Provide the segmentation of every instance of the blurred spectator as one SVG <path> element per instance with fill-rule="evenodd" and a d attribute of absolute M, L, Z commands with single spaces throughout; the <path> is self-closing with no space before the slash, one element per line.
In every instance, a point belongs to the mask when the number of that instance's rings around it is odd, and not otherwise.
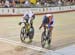
<path fill-rule="evenodd" d="M 61 6 L 62 5 L 62 1 L 60 0 L 58 0 L 58 6 Z"/>
<path fill-rule="evenodd" d="M 0 7 L 2 7 L 2 1 L 0 0 Z"/>
<path fill-rule="evenodd" d="M 66 0 L 65 4 L 63 5 L 71 5 L 70 0 Z"/>
<path fill-rule="evenodd" d="M 40 4 L 39 0 L 36 4 L 38 7 Z"/>
<path fill-rule="evenodd" d="M 11 2 L 12 4 L 13 0 L 8 0 L 10 4 Z"/>
<path fill-rule="evenodd" d="M 75 0 L 0 0 L 0 7 L 41 7 L 54 6 L 62 6 L 65 5 L 63 6 L 68 5 L 75 5 Z"/>
<path fill-rule="evenodd" d="M 41 0 L 41 5 L 45 5 L 43 4 L 47 1 L 45 0 Z"/>
<path fill-rule="evenodd" d="M 13 0 L 11 4 L 11 7 L 16 7 L 16 5 L 15 0 Z"/>
<path fill-rule="evenodd" d="M 41 5 L 39 1 L 36 3 L 36 7 L 40 7 Z"/>
<path fill-rule="evenodd" d="M 30 6 L 30 2 L 27 0 L 26 0 L 24 4 L 25 7 L 29 7 Z"/>
<path fill-rule="evenodd" d="M 8 0 L 5 1 L 5 6 L 3 7 L 7 7 L 5 8 L 10 7 L 10 4 Z"/>
<path fill-rule="evenodd" d="M 20 4 L 24 4 L 26 0 L 19 0 L 20 2 Z"/>
<path fill-rule="evenodd" d="M 30 3 L 34 5 L 36 5 L 37 1 L 38 0 L 29 0 Z"/>
<path fill-rule="evenodd" d="M 14 3 L 13 5 L 14 0 L 7 0 L 9 1 L 9 5 L 10 7 L 14 7 Z"/>
<path fill-rule="evenodd" d="M 75 0 L 70 0 L 71 4 L 75 5 L 73 4 L 75 4 Z"/>
<path fill-rule="evenodd" d="M 4 0 L 0 0 L 0 7 L 3 7 L 4 5 Z"/>
<path fill-rule="evenodd" d="M 16 4 L 20 4 L 20 1 L 18 0 L 14 0 Z"/>

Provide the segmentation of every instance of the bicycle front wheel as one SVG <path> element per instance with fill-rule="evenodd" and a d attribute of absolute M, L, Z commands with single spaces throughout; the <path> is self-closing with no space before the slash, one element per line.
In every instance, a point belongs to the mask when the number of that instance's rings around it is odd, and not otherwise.
<path fill-rule="evenodd" d="M 24 36 L 25 32 L 25 27 L 22 27 L 21 29 L 20 38 L 21 42 L 24 42 L 25 38 Z"/>
<path fill-rule="evenodd" d="M 45 47 L 46 43 L 46 36 L 43 31 L 41 38 L 41 44 L 43 48 Z"/>

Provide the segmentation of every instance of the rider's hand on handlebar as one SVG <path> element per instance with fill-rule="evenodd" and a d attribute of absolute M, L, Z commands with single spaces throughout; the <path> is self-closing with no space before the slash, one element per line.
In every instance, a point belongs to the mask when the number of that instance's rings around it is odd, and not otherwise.
<path fill-rule="evenodd" d="M 42 27 L 39 27 L 39 31 L 41 28 Z"/>
<path fill-rule="evenodd" d="M 21 25 L 21 22 L 19 22 L 19 25 Z"/>

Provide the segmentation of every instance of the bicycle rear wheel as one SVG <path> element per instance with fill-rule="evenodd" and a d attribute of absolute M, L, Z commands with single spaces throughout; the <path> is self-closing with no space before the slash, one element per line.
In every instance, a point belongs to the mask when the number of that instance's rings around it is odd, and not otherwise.
<path fill-rule="evenodd" d="M 31 29 L 30 27 L 29 35 L 29 39 L 32 40 L 34 36 L 34 27 L 32 27 Z"/>
<path fill-rule="evenodd" d="M 48 31 L 47 37 L 48 37 L 47 41 L 48 45 L 48 48 L 50 48 L 51 42 L 51 35 L 52 33 Z"/>

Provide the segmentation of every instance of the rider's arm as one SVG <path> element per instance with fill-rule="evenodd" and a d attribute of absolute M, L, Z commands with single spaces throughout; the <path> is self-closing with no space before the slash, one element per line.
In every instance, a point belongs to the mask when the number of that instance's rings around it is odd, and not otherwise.
<path fill-rule="evenodd" d="M 49 24 L 51 24 L 52 18 L 53 17 L 49 17 Z"/>
<path fill-rule="evenodd" d="M 35 14 L 32 15 L 33 19 L 35 19 Z"/>
<path fill-rule="evenodd" d="M 44 15 L 42 23 L 39 29 L 41 29 L 42 28 L 44 24 L 43 24 L 46 17 Z"/>
<path fill-rule="evenodd" d="M 20 26 L 23 21 L 24 23 L 25 14 L 24 14 L 21 19 L 19 23 Z"/>
<path fill-rule="evenodd" d="M 21 23 L 24 22 L 24 18 L 22 16 L 20 23 L 19 21 L 19 25 L 23 24 Z"/>
<path fill-rule="evenodd" d="M 38 28 L 41 29 L 43 25 L 44 24 L 40 24 L 42 25 Z"/>
<path fill-rule="evenodd" d="M 49 17 L 48 29 L 49 27 L 50 29 L 50 27 L 52 20 L 53 17 Z"/>
<path fill-rule="evenodd" d="M 24 16 L 21 18 L 21 22 L 24 22 L 25 17 Z"/>

